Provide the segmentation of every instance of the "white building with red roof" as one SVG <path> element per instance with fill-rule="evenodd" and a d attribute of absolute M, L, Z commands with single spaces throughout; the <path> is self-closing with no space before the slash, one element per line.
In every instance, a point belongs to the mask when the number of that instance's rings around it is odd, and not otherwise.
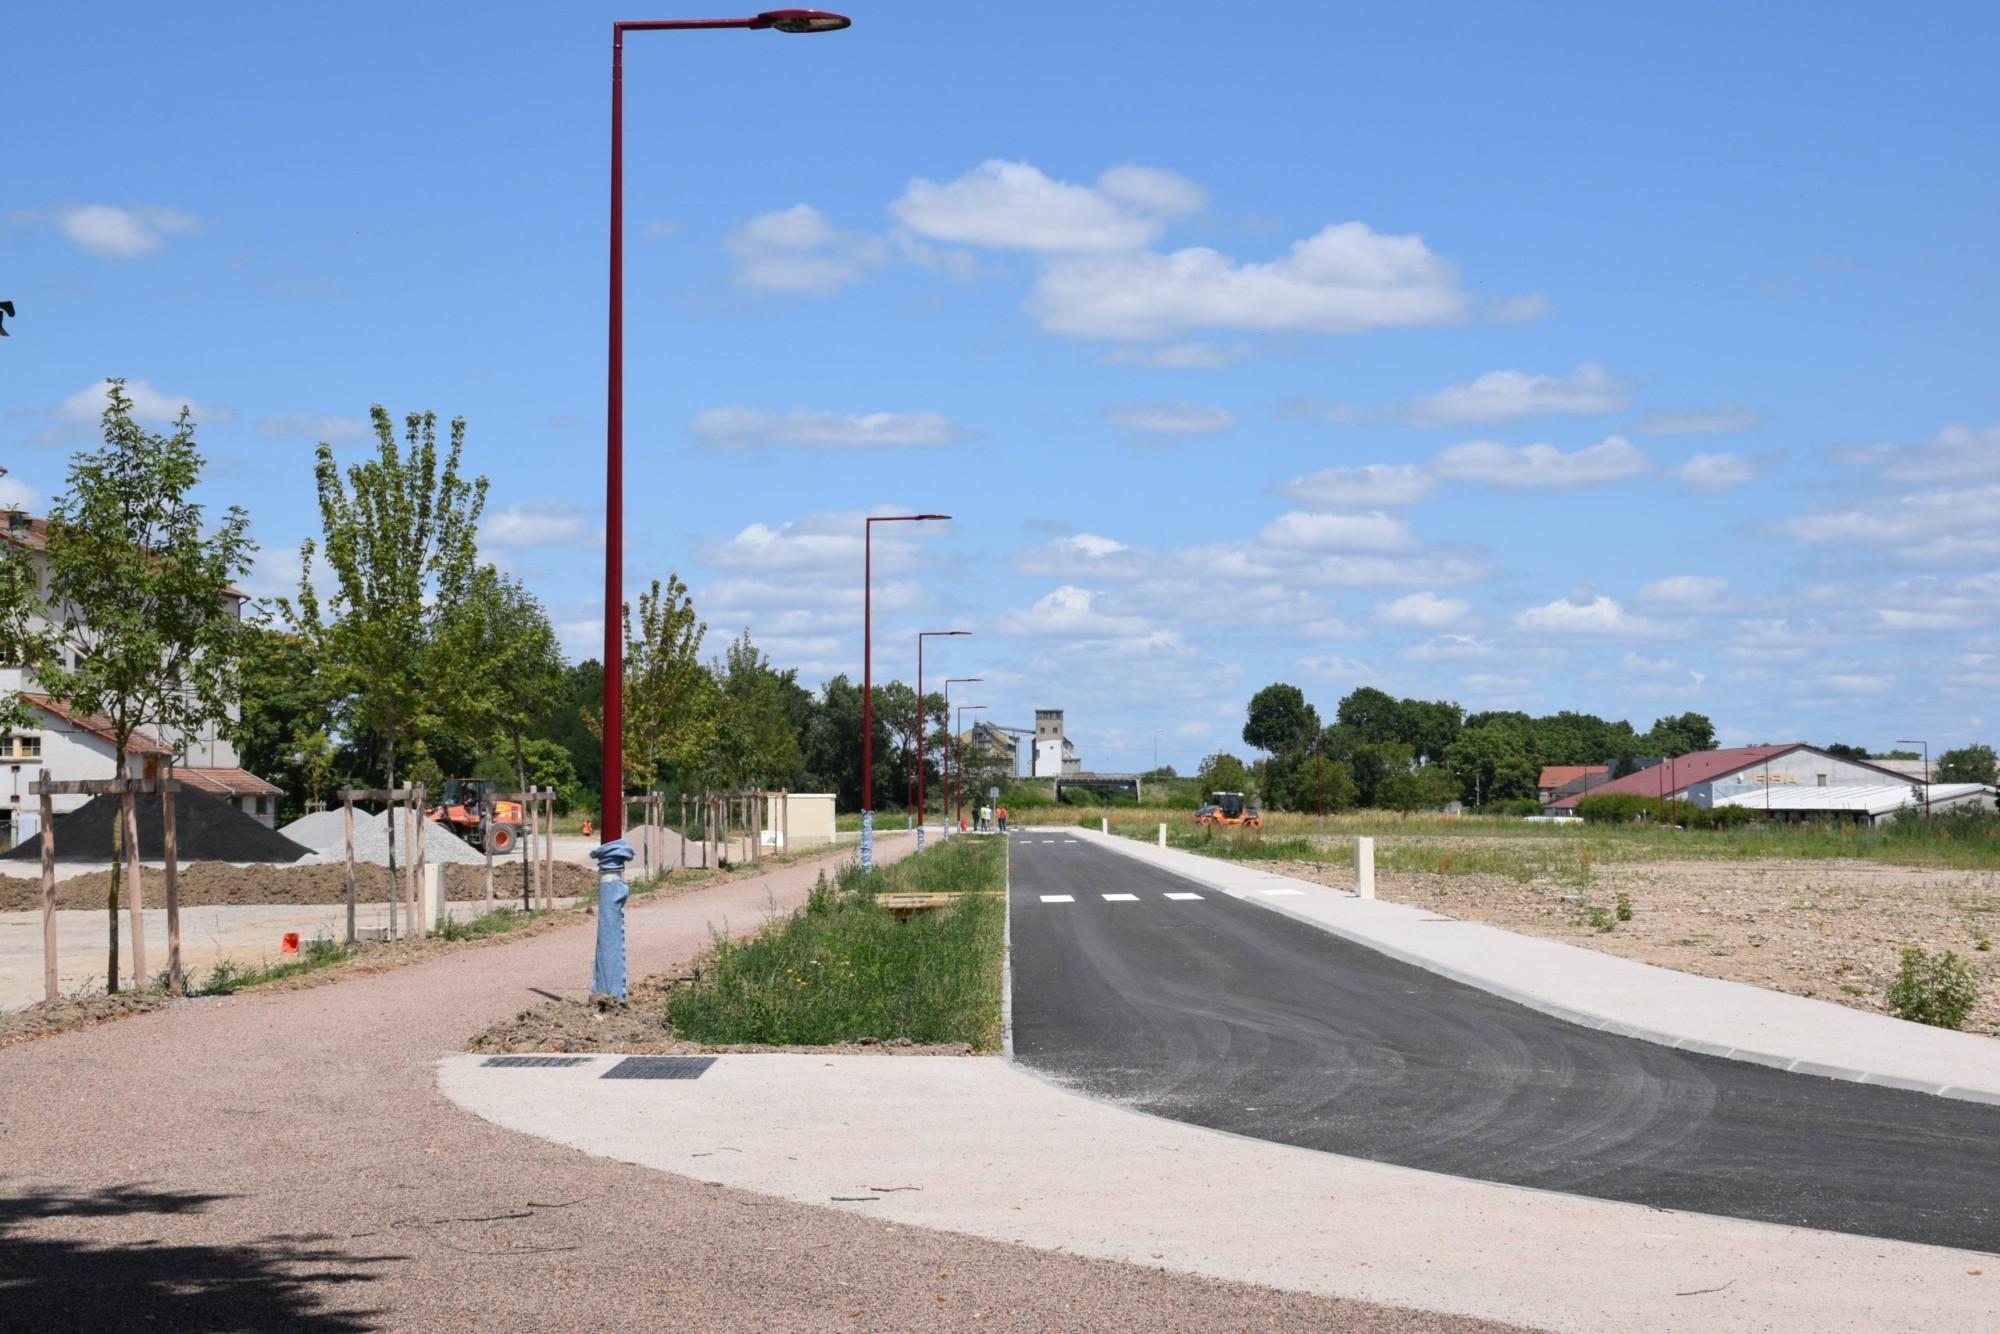
<path fill-rule="evenodd" d="M 1909 784 L 1910 779 L 1876 763 L 1847 759 L 1801 742 L 1695 752 L 1676 757 L 1633 774 L 1595 786 L 1587 793 L 1573 793 L 1549 803 L 1544 809 L 1551 815 L 1574 814 L 1577 803 L 1585 797 L 1623 792 L 1662 799 L 1688 800 L 1703 806 L 1712 805 L 1716 789 L 1764 786 L 1785 789 L 1875 786 L 1892 783 Z"/>

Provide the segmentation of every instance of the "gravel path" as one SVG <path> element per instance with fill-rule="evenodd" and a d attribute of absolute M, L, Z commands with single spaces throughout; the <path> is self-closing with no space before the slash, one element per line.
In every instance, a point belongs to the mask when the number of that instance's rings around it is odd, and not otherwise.
<path fill-rule="evenodd" d="M 318 989 L 187 1003 L 111 1025 L 0 1051 L 0 1283 L 7 1325 L 18 1328 L 599 1330 L 1110 1329 L 1470 1331 L 1499 1328 L 1481 1322 L 1231 1285 L 879 1223 L 661 1174 L 513 1134 L 460 1112 L 435 1091 L 433 1062 L 488 1026 L 551 995 L 576 995 L 589 967 L 588 925 Z M 799 902 L 820 867 L 808 864 L 639 908 L 631 915 L 631 972 L 644 977 L 692 957 L 706 942 L 710 921 L 746 930 L 770 908 Z M 901 856 L 908 842 L 895 839 L 880 855 Z"/>

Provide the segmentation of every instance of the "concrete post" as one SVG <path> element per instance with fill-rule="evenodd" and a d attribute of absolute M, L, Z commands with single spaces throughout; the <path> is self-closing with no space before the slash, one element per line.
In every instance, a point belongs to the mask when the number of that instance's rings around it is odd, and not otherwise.
<path fill-rule="evenodd" d="M 1375 899 L 1374 868 L 1374 843 L 1372 837 L 1363 836 L 1356 839 L 1356 891 L 1359 898 Z"/>
<path fill-rule="evenodd" d="M 1101 817 L 1100 823 L 1101 829 L 1101 833 L 1108 836 L 1108 817 Z"/>
<path fill-rule="evenodd" d="M 1159 847 L 1163 848 L 1167 847 L 1167 826 L 1165 822 L 1161 822 L 1158 827 L 1158 834 L 1157 841 Z"/>
<path fill-rule="evenodd" d="M 420 929 L 419 938 L 426 932 L 438 930 L 445 912 L 446 889 L 444 877 L 445 863 L 425 861 L 417 870 L 423 911 L 418 919 Z"/>

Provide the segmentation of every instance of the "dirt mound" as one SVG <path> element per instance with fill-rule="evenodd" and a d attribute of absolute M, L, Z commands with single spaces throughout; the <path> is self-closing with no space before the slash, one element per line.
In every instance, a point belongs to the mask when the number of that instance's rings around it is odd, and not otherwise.
<path fill-rule="evenodd" d="M 181 861 L 254 862 L 289 864 L 308 854 L 310 849 L 270 829 L 218 796 L 185 788 L 175 796 L 177 855 Z M 113 859 L 112 831 L 121 799 L 106 794 L 57 819 L 53 827 L 57 861 L 107 863 Z M 144 793 L 136 798 L 140 857 L 160 861 L 164 856 L 160 796 Z M 6 860 L 39 862 L 43 837 L 37 834 L 4 855 Z"/>
<path fill-rule="evenodd" d="M 198 862 L 180 868 L 180 896 L 183 906 L 291 904 L 313 905 L 345 902 L 345 865 L 237 866 L 219 862 Z M 106 903 L 110 872 L 101 870 L 57 882 L 57 907 L 64 909 L 102 909 Z M 36 910 L 42 905 L 39 877 L 0 876 L 0 912 Z M 464 865 L 445 866 L 446 896 L 459 901 L 482 899 L 485 893 L 483 867 Z M 594 869 L 560 862 L 555 866 L 555 887 L 558 897 L 594 895 L 597 887 Z M 357 897 L 363 901 L 384 902 L 390 891 L 386 867 L 358 864 L 356 868 Z M 494 881 L 497 902 L 519 904 L 521 885 L 517 864 L 504 868 L 496 866 Z M 144 902 L 150 907 L 165 906 L 165 879 L 161 868 L 144 868 Z"/>
<path fill-rule="evenodd" d="M 341 811 L 314 812 L 284 827 L 282 834 L 312 849 L 315 860 L 337 860 L 344 864 L 346 853 L 345 814 Z M 484 854 L 457 837 L 452 831 L 435 822 L 421 819 L 418 824 L 426 860 L 441 863 L 484 864 Z M 390 828 L 385 813 L 355 812 L 355 860 L 384 866 L 388 865 Z M 399 812 L 395 826 L 398 865 L 409 859 L 409 842 Z M 507 858 L 496 858 L 496 875 L 499 867 Z"/>

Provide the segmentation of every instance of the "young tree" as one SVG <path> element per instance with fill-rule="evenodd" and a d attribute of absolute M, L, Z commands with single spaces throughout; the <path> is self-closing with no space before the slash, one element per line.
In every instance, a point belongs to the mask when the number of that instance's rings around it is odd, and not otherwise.
<path fill-rule="evenodd" d="M 450 655 L 468 636 L 464 621 L 481 610 L 470 594 L 479 574 L 476 533 L 487 490 L 487 479 L 460 477 L 465 419 L 452 419 L 448 447 L 440 461 L 433 412 L 406 415 L 404 452 L 387 411 L 379 403 L 370 409 L 376 439 L 374 457 L 341 471 L 328 444 L 317 448 L 315 471 L 323 539 L 303 543 L 297 602 L 280 602 L 281 611 L 306 641 L 336 693 L 346 699 L 353 725 L 382 739 L 387 786 L 395 787 L 399 747 L 435 719 L 461 709 L 468 676 Z M 313 583 L 315 554 L 322 554 L 335 585 L 323 606 Z M 392 878 L 395 829 L 390 821 Z"/>
<path fill-rule="evenodd" d="M 72 458 L 65 495 L 53 504 L 45 527 L 46 606 L 56 650 L 35 669 L 41 688 L 79 715 L 104 718 L 123 771 L 135 736 L 146 730 L 177 751 L 210 724 L 222 725 L 238 692 L 242 624 L 233 579 L 248 572 L 255 546 L 248 536 L 248 515 L 234 506 L 209 530 L 203 506 L 191 499 L 203 467 L 190 412 L 184 407 L 169 433 L 147 432 L 135 420 L 122 380 L 112 379 L 102 420 L 104 447 Z M 108 990 L 117 991 L 121 832 L 131 821 L 132 794 L 125 793 L 116 830 L 109 890 Z"/>
<path fill-rule="evenodd" d="M 445 654 L 463 666 L 462 689 L 447 701 L 447 723 L 485 751 L 501 740 L 510 743 L 517 792 L 529 787 L 524 742 L 545 711 L 547 699 L 562 686 L 566 666 L 556 635 L 540 602 L 520 583 L 486 566 L 476 574 L 468 596 L 476 611 L 454 627 Z"/>
<path fill-rule="evenodd" d="M 305 637 L 264 623 L 249 623 L 243 629 L 240 711 L 233 736 L 244 768 L 284 789 L 286 809 L 300 812 L 319 798 L 314 788 L 326 787 L 334 766 L 332 739 L 336 732 L 338 703 Z"/>
<path fill-rule="evenodd" d="M 1250 772 L 1237 757 L 1225 752 L 1218 752 L 1208 756 L 1202 761 L 1197 774 L 1203 794 L 1220 791 L 1248 792 L 1252 786 Z"/>
<path fill-rule="evenodd" d="M 623 710 L 623 790 L 650 790 L 664 766 L 705 777 L 711 776 L 716 721 L 715 682 L 699 658 L 706 627 L 694 610 L 685 585 L 671 573 L 664 586 L 656 579 L 640 598 L 636 626 L 630 604 L 624 607 L 625 668 Z M 586 726 L 602 741 L 602 707 L 585 709 Z"/>
<path fill-rule="evenodd" d="M 738 639 L 731 641 L 723 658 L 711 668 L 718 687 L 717 764 L 723 782 L 734 787 L 775 787 L 790 780 L 799 770 L 801 759 L 798 734 L 787 708 L 791 691 L 795 688 L 796 669 L 778 672 L 751 640 L 747 628 Z"/>

